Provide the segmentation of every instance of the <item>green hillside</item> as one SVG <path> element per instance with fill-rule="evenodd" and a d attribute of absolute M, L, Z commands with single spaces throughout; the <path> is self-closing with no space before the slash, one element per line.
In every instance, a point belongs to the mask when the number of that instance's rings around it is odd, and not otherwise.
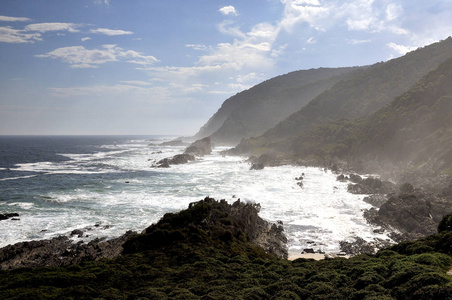
<path fill-rule="evenodd" d="M 322 68 L 316 69 L 298 71 L 276 77 L 263 82 L 226 100 L 219 109 L 200 130 L 193 138 L 199 139 L 203 137 L 210 136 L 213 142 L 217 143 L 232 144 L 237 144 L 242 138 L 261 134 L 278 123 L 283 120 L 293 112 L 298 110 L 318 95 L 339 81 L 346 79 L 347 74 L 363 68 Z"/>
<path fill-rule="evenodd" d="M 389 173 L 397 170 L 399 174 L 406 172 L 420 172 L 429 176 L 452 172 L 452 59 L 449 59 L 423 78 L 412 88 L 389 104 L 373 114 L 360 119 L 341 119 L 304 132 L 295 138 L 288 139 L 280 144 L 286 147 L 295 159 L 307 160 L 311 159 L 318 162 L 334 161 L 338 159 L 345 162 L 354 167 L 366 167 L 368 171 L 383 173 Z"/>
<path fill-rule="evenodd" d="M 329 122 L 343 118 L 359 118 L 374 112 L 389 103 L 396 97 L 407 91 L 418 81 L 429 72 L 436 69 L 438 65 L 452 56 L 452 37 L 445 40 L 425 47 L 409 53 L 402 57 L 383 63 L 378 63 L 368 68 L 361 73 L 354 77 L 336 84 L 330 89 L 322 93 L 297 112 L 293 114 L 273 128 L 269 130 L 260 137 L 243 141 L 236 147 L 236 152 L 243 153 L 267 150 L 286 150 L 288 145 L 279 143 L 284 139 L 296 136 L 308 130 Z"/>

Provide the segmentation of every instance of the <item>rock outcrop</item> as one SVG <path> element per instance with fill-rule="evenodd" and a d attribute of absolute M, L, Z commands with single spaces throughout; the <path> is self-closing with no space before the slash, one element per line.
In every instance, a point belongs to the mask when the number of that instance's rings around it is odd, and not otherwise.
<path fill-rule="evenodd" d="M 178 154 L 174 156 L 169 158 L 165 158 L 157 162 L 157 164 L 153 167 L 162 168 L 168 168 L 172 165 L 176 165 L 188 163 L 190 161 L 194 161 L 196 156 L 201 157 L 205 155 L 211 154 L 212 150 L 212 145 L 209 137 L 196 141 L 186 148 L 183 154 Z"/>
<path fill-rule="evenodd" d="M 271 224 L 259 217 L 260 204 L 244 204 L 239 199 L 230 206 L 224 199 L 220 201 L 208 197 L 198 202 L 191 203 L 188 209 L 175 214 L 171 213 L 166 214 L 158 223 L 150 226 L 139 235 L 131 239 L 124 244 L 124 254 L 135 253 L 162 247 L 175 247 L 179 244 L 189 243 L 189 241 L 196 241 L 202 243 L 212 243 L 222 247 L 230 248 L 234 244 L 238 247 L 242 242 L 247 241 L 262 248 L 267 252 L 282 258 L 288 258 L 287 240 L 281 222 L 277 224 Z"/>
<path fill-rule="evenodd" d="M 44 240 L 16 243 L 18 244 L 10 245 L 0 249 L 0 269 L 3 270 L 26 267 L 56 266 L 55 267 L 77 264 L 83 261 L 87 261 L 98 260 L 104 258 L 113 258 L 119 255 L 123 250 L 122 246 L 127 239 L 137 233 L 129 231 L 121 237 L 109 240 L 96 239 L 86 243 L 81 242 L 75 243 L 66 236 L 61 236 L 48 240 Z"/>
<path fill-rule="evenodd" d="M 394 194 L 385 202 L 381 206 L 378 210 L 374 208 L 365 211 L 364 215 L 368 222 L 381 226 L 388 229 L 394 229 L 401 234 L 394 236 L 397 241 L 417 239 L 428 235 L 436 233 L 438 224 L 444 216 L 452 211 L 452 204 L 450 200 L 444 199 L 437 196 L 419 191 L 414 190 L 410 193 L 404 193 Z"/>
<path fill-rule="evenodd" d="M 164 248 L 182 242 L 188 247 L 197 239 L 207 238 L 228 245 L 236 239 L 241 242 L 247 241 L 262 248 L 267 252 L 282 258 L 288 258 L 287 239 L 281 222 L 272 225 L 258 216 L 260 204 L 245 204 L 238 199 L 234 204 L 230 205 L 224 200 L 218 201 L 208 197 L 203 200 L 190 204 L 189 208 L 176 214 L 168 213 L 156 224 L 150 226 L 140 234 L 130 231 L 119 237 L 109 240 L 95 239 L 87 243 L 82 242 L 74 243 L 68 236 L 61 236 L 52 239 L 17 243 L 0 249 L 0 270 L 31 267 L 53 266 L 57 267 L 78 264 L 84 261 L 91 261 L 106 258 L 114 258 L 120 255 L 148 249 Z M 83 236 L 83 230 L 73 230 L 69 236 Z"/>
<path fill-rule="evenodd" d="M 0 214 L 0 221 L 2 220 L 6 220 L 12 218 L 14 219 L 15 218 L 19 217 L 19 214 L 17 213 L 5 213 L 3 214 L 4 213 Z"/>
<path fill-rule="evenodd" d="M 350 174 L 350 181 L 355 182 L 355 184 L 349 183 L 347 191 L 354 194 L 387 194 L 391 193 L 395 191 L 395 184 L 388 181 L 382 181 L 381 179 L 373 177 L 369 177 L 363 180 L 359 175 Z"/>
<path fill-rule="evenodd" d="M 211 141 L 209 137 L 208 137 L 201 139 L 194 142 L 189 146 L 185 149 L 184 154 L 190 154 L 201 157 L 205 155 L 211 154 L 212 150 L 212 146 Z"/>

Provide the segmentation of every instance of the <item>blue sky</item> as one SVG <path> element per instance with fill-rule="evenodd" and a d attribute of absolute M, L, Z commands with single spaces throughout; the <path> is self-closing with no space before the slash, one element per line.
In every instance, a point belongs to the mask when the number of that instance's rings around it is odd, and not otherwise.
<path fill-rule="evenodd" d="M 228 97 L 272 77 L 301 69 L 365 65 L 398 57 L 412 50 L 446 38 L 452 34 L 452 0 L 428 0 L 393 1 L 381 0 L 261 0 L 233 1 L 211 0 L 64 0 L 1 0 L 0 6 L 0 134 L 159 134 L 192 135 L 198 130 Z"/>

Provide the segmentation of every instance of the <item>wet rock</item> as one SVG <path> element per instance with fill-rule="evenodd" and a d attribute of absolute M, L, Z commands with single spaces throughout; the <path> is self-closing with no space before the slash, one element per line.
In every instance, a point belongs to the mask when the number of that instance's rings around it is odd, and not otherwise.
<path fill-rule="evenodd" d="M 171 164 L 172 165 L 178 165 L 188 163 L 189 161 L 193 161 L 195 160 L 195 156 L 191 154 L 179 154 L 170 158 L 166 158 L 161 160 L 157 162 L 157 167 L 160 168 L 169 168 Z"/>
<path fill-rule="evenodd" d="M 207 137 L 196 141 L 189 146 L 185 149 L 184 154 L 189 154 L 202 157 L 202 156 L 206 155 L 211 154 L 212 150 L 212 146 L 211 141 L 209 137 Z"/>
<path fill-rule="evenodd" d="M 10 218 L 17 217 L 19 217 L 19 214 L 17 213 L 3 213 L 5 214 L 0 214 L 0 220 L 6 220 Z"/>
<path fill-rule="evenodd" d="M 184 142 L 180 139 L 175 139 L 177 140 L 173 140 L 166 142 L 161 143 L 158 145 L 163 146 L 184 146 L 188 145 L 188 144 Z"/>
<path fill-rule="evenodd" d="M 378 208 L 379 208 L 389 199 L 384 195 L 379 194 L 375 194 L 373 195 L 367 196 L 363 198 L 363 201 L 372 205 Z"/>
<path fill-rule="evenodd" d="M 80 263 L 87 260 L 98 260 L 104 258 L 113 258 L 119 255 L 122 251 L 124 242 L 136 233 L 129 231 L 120 237 L 106 241 L 100 239 L 96 239 L 88 243 L 79 242 L 75 244 L 68 237 L 62 236 L 47 240 L 34 241 L 17 243 L 18 244 L 10 245 L 0 249 L 0 270 L 4 270 L 27 267 L 32 267 L 53 266 L 57 267 Z"/>
<path fill-rule="evenodd" d="M 348 181 L 349 179 L 349 177 L 344 175 L 345 174 L 339 174 L 341 175 L 337 176 L 336 180 L 342 182 Z"/>
<path fill-rule="evenodd" d="M 395 184 L 388 181 L 382 181 L 381 179 L 372 177 L 368 177 L 368 178 L 359 180 L 359 183 L 354 184 L 350 183 L 347 188 L 348 192 L 355 194 L 387 194 L 395 192 Z M 350 175 L 350 180 L 352 180 L 352 175 Z M 357 179 L 355 177 L 355 182 Z"/>
<path fill-rule="evenodd" d="M 77 230 L 73 230 L 70 234 L 70 236 L 76 236 L 80 238 L 83 237 L 84 232 L 82 230 L 76 229 Z"/>
<path fill-rule="evenodd" d="M 354 183 L 360 183 L 362 181 L 362 177 L 356 174 L 350 174 L 349 177 L 350 181 Z"/>
<path fill-rule="evenodd" d="M 250 170 L 260 170 L 264 169 L 264 164 L 258 163 L 253 163 L 250 168 Z"/>
<path fill-rule="evenodd" d="M 364 216 L 369 223 L 377 225 L 392 231 L 395 229 L 401 233 L 397 235 L 398 241 L 408 239 L 415 239 L 436 233 L 438 224 L 446 214 L 452 212 L 452 202 L 448 199 L 443 199 L 431 194 L 419 192 L 415 192 L 411 194 L 404 194 L 392 195 L 386 202 L 382 204 L 379 210 L 373 208 L 364 212 Z"/>

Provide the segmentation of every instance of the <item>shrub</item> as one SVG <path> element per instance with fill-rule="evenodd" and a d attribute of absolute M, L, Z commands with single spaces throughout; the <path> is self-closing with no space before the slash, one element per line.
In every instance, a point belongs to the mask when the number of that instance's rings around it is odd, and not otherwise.
<path fill-rule="evenodd" d="M 449 214 L 443 217 L 438 226 L 438 232 L 440 233 L 446 231 L 452 231 L 452 213 Z"/>

